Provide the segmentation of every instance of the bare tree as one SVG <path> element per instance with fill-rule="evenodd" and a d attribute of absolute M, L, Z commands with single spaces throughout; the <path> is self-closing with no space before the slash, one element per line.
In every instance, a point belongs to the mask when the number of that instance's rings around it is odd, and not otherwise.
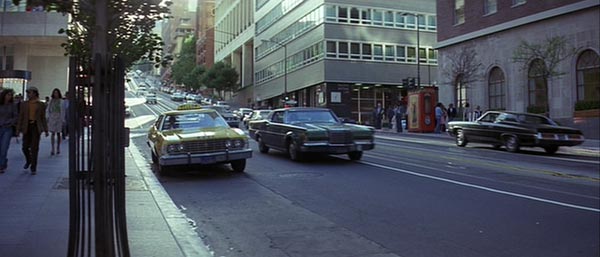
<path fill-rule="evenodd" d="M 555 36 L 547 38 L 541 43 L 532 43 L 522 40 L 517 48 L 514 50 L 512 59 L 514 63 L 521 63 L 521 70 L 527 70 L 532 69 L 531 72 L 539 75 L 546 79 L 550 79 L 554 77 L 559 77 L 567 73 L 559 70 L 559 64 L 564 60 L 573 56 L 577 52 L 577 48 L 570 46 L 564 36 Z M 529 65 L 536 59 L 542 60 L 545 65 Z"/>
<path fill-rule="evenodd" d="M 459 85 L 461 90 L 467 90 L 470 83 L 477 81 L 481 77 L 480 70 L 483 65 L 479 60 L 474 46 L 472 44 L 463 46 L 457 51 L 448 54 L 447 58 L 448 64 L 442 70 L 443 76 L 448 79 L 447 83 L 454 87 Z M 462 94 L 458 93 L 456 96 L 457 103 L 457 107 L 459 111 L 459 115 L 462 115 L 463 111 L 463 103 L 466 99 L 462 99 Z"/>

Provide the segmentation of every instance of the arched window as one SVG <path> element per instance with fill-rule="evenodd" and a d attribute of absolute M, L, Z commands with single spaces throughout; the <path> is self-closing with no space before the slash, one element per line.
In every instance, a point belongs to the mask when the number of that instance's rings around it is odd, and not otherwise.
<path fill-rule="evenodd" d="M 503 71 L 498 67 L 494 67 L 490 72 L 488 84 L 489 108 L 495 110 L 505 110 L 505 94 L 506 96 L 505 90 L 506 86 L 505 77 Z"/>
<path fill-rule="evenodd" d="M 577 61 L 577 100 L 579 101 L 583 100 L 588 101 L 600 101 L 600 58 L 598 54 L 591 50 L 587 50 L 582 52 Z"/>
<path fill-rule="evenodd" d="M 529 67 L 528 78 L 528 91 L 529 101 L 528 112 L 544 112 L 548 111 L 548 97 L 547 80 L 544 75 L 546 72 L 546 67 L 544 62 L 540 59 L 536 59 L 532 61 Z"/>
<path fill-rule="evenodd" d="M 462 74 L 458 76 L 457 77 L 455 81 L 455 101 L 459 109 L 464 107 L 464 104 L 468 102 L 467 91 L 466 86 L 463 82 L 463 76 Z"/>

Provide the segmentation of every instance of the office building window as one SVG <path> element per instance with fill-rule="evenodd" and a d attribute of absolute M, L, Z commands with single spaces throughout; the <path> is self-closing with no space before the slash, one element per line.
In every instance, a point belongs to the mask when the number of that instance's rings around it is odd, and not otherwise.
<path fill-rule="evenodd" d="M 353 59 L 359 59 L 361 58 L 360 45 L 359 43 L 351 43 L 350 47 L 351 53 L 350 57 Z"/>
<path fill-rule="evenodd" d="M 406 50 L 405 46 L 397 46 L 396 49 L 396 53 L 397 61 L 400 62 L 406 62 Z"/>
<path fill-rule="evenodd" d="M 454 13 L 454 23 L 457 24 L 461 24 L 465 22 L 464 4 L 464 0 L 455 0 Z"/>
<path fill-rule="evenodd" d="M 339 49 L 338 56 L 340 58 L 348 58 L 348 43 L 346 42 L 338 42 L 338 51 Z"/>
<path fill-rule="evenodd" d="M 326 20 L 328 21 L 335 22 L 337 21 L 337 17 L 336 15 L 337 11 L 336 6 L 332 6 L 328 5 L 327 7 L 326 5 Z"/>
<path fill-rule="evenodd" d="M 338 7 L 338 21 L 341 22 L 347 22 L 348 14 L 348 8 L 344 7 Z"/>
<path fill-rule="evenodd" d="M 512 6 L 516 6 L 524 4 L 528 1 L 524 0 L 512 0 Z"/>
<path fill-rule="evenodd" d="M 385 61 L 394 61 L 395 59 L 395 47 L 391 45 L 386 45 L 385 48 Z"/>
<path fill-rule="evenodd" d="M 586 50 L 578 57 L 576 71 L 577 69 L 576 85 L 577 83 L 577 100 L 579 101 L 583 100 L 588 101 L 600 101 L 600 56 L 592 50 Z"/>
<path fill-rule="evenodd" d="M 497 12 L 497 0 L 484 0 L 484 15 L 492 14 Z"/>
<path fill-rule="evenodd" d="M 380 44 L 376 44 L 374 45 L 373 46 L 373 52 L 374 60 L 383 60 L 383 46 Z"/>
<path fill-rule="evenodd" d="M 407 46 L 407 62 L 416 62 L 416 48 L 414 47 L 409 46 L 408 48 Z"/>
<path fill-rule="evenodd" d="M 406 17 L 405 15 L 405 22 L 406 28 L 413 29 L 417 28 L 416 27 L 416 21 L 415 16 L 411 15 L 407 15 Z"/>
<path fill-rule="evenodd" d="M 505 110 L 505 77 L 502 70 L 498 67 L 494 67 L 490 72 L 488 83 L 489 108 L 495 110 Z"/>
<path fill-rule="evenodd" d="M 386 11 L 384 15 L 384 25 L 388 27 L 393 27 L 394 25 L 394 12 L 390 11 Z"/>
<path fill-rule="evenodd" d="M 405 17 L 401 12 L 397 12 L 396 15 L 395 26 L 399 28 L 404 28 L 405 26 Z"/>
<path fill-rule="evenodd" d="M 427 21 L 428 19 L 427 26 L 427 30 L 433 31 L 437 30 L 437 23 L 436 16 L 429 15 L 428 17 L 427 15 Z"/>
<path fill-rule="evenodd" d="M 432 48 L 428 49 L 428 62 L 431 64 L 437 64 L 437 50 L 431 49 Z"/>
<path fill-rule="evenodd" d="M 372 60 L 372 48 L 371 44 L 365 43 L 363 43 L 362 46 L 362 59 Z"/>
<path fill-rule="evenodd" d="M 410 63 L 415 64 L 417 60 L 416 47 L 410 46 L 391 44 L 370 43 L 364 42 L 349 42 L 330 40 L 328 40 L 323 44 L 328 58 L 349 59 L 347 58 L 358 60 L 380 61 L 402 63 Z M 437 65 L 437 51 L 428 46 L 420 47 L 420 63 L 432 65 Z"/>
<path fill-rule="evenodd" d="M 426 63 L 427 61 L 427 53 L 426 48 L 419 48 L 419 57 L 420 63 Z"/>
<path fill-rule="evenodd" d="M 371 9 L 362 9 L 361 12 L 361 18 L 362 24 L 371 24 Z"/>
<path fill-rule="evenodd" d="M 356 24 L 358 24 L 360 21 L 360 13 L 358 8 L 354 7 L 350 9 L 350 22 Z"/>
<path fill-rule="evenodd" d="M 426 17 L 423 15 L 418 15 L 417 17 L 419 29 L 423 30 L 426 29 Z"/>
<path fill-rule="evenodd" d="M 548 95 L 547 80 L 544 76 L 544 72 L 546 69 L 544 61 L 540 59 L 536 59 L 529 65 L 528 80 L 529 78 L 528 85 L 529 107 L 534 107 L 537 109 L 542 108 L 546 111 L 548 108 Z"/>
<path fill-rule="evenodd" d="M 373 10 L 373 25 L 383 26 L 383 11 L 379 10 Z"/>
<path fill-rule="evenodd" d="M 327 57 L 333 57 L 333 58 L 337 57 L 337 42 L 333 41 L 327 41 Z"/>

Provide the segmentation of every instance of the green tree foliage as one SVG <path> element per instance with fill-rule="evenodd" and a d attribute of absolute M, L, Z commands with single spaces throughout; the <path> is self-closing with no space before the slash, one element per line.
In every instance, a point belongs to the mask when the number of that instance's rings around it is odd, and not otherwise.
<path fill-rule="evenodd" d="M 202 82 L 206 87 L 215 89 L 219 94 L 220 97 L 222 97 L 222 92 L 227 91 L 235 91 L 239 88 L 238 79 L 239 75 L 235 69 L 230 65 L 223 62 L 218 62 L 213 65 L 210 69 L 206 71 L 202 79 Z"/>
<path fill-rule="evenodd" d="M 161 5 L 159 0 L 107 0 L 107 15 L 108 23 L 106 41 L 109 55 L 121 57 L 127 67 L 139 60 L 149 61 L 157 64 L 163 62 L 161 58 L 162 40 L 159 35 L 152 32 L 156 22 L 168 18 L 170 1 L 165 1 Z M 69 55 L 87 60 L 91 58 L 93 46 L 99 42 L 94 42 L 96 27 L 96 19 L 95 0 L 27 0 L 28 6 L 43 6 L 46 11 L 56 11 L 71 15 L 72 18 L 67 28 L 63 28 L 59 32 L 68 35 L 68 42 L 62 45 L 66 51 L 65 55 Z M 13 0 L 14 5 L 26 0 Z"/>
<path fill-rule="evenodd" d="M 196 65 L 196 44 L 195 46 L 196 38 L 194 37 L 190 37 L 184 40 L 181 51 L 179 55 L 176 59 L 171 68 L 172 72 L 172 76 L 176 84 L 182 84 L 189 88 L 198 89 L 200 88 L 202 75 L 204 74 L 204 68 Z"/>

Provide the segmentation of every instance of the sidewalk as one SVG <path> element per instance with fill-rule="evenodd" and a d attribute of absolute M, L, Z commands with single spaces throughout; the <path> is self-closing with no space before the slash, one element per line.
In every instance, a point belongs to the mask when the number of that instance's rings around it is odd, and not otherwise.
<path fill-rule="evenodd" d="M 412 138 L 427 139 L 445 141 L 454 141 L 455 139 L 446 133 L 422 133 L 408 132 L 407 130 L 403 130 L 403 132 L 399 133 L 392 129 L 387 128 L 383 128 L 376 131 L 376 136 L 384 137 L 401 138 Z M 584 143 L 578 146 L 568 147 L 561 147 L 559 151 L 560 152 L 571 154 L 598 157 L 600 157 L 600 140 L 594 139 L 585 139 Z"/>
<path fill-rule="evenodd" d="M 63 257 L 67 255 L 69 224 L 68 155 L 68 142 L 63 142 L 60 155 L 50 156 L 50 139 L 42 136 L 37 175 L 32 176 L 29 171 L 21 169 L 24 163 L 21 151 L 21 145 L 12 140 L 8 155 L 9 167 L 5 173 L 0 176 L 0 256 L 21 257 Z M 212 256 L 208 251 L 186 217 L 175 205 L 156 178 L 133 144 L 131 148 L 126 148 L 126 193 L 128 234 L 131 255 L 136 257 L 191 256 Z"/>

